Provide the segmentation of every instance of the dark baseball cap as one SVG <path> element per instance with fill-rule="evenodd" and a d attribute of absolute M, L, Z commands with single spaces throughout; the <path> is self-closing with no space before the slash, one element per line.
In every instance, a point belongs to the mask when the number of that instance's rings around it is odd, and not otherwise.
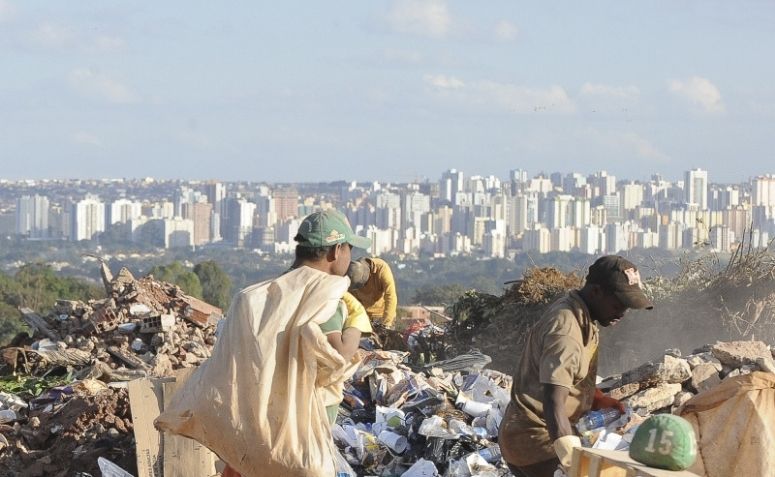
<path fill-rule="evenodd" d="M 589 268 L 586 282 L 601 285 L 616 296 L 626 307 L 634 309 L 653 309 L 653 304 L 643 291 L 640 275 L 637 268 L 634 264 L 620 256 L 610 255 L 598 258 Z"/>

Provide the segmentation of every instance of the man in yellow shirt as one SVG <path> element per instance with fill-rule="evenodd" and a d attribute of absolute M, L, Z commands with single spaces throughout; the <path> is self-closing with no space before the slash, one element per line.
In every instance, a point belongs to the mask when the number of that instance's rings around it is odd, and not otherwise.
<path fill-rule="evenodd" d="M 394 278 L 389 265 L 384 260 L 373 257 L 368 257 L 359 259 L 369 267 L 369 277 L 364 286 L 351 292 L 364 306 L 373 323 L 389 329 L 393 329 L 397 311 L 397 296 Z"/>

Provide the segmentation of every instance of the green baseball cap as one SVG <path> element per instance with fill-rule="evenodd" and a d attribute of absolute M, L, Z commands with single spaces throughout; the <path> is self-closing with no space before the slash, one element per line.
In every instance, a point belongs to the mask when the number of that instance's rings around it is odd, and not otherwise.
<path fill-rule="evenodd" d="M 367 249 L 371 246 L 371 239 L 356 235 L 352 229 L 345 215 L 334 209 L 329 209 L 309 214 L 302 222 L 294 239 L 301 247 L 321 247 L 330 246 L 342 243 L 348 243 L 356 248 Z"/>

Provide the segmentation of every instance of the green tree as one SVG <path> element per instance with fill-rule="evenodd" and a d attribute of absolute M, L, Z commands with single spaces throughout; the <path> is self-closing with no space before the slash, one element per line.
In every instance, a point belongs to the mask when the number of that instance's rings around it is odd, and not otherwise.
<path fill-rule="evenodd" d="M 419 288 L 415 293 L 413 299 L 413 303 L 422 304 L 428 306 L 433 306 L 452 305 L 467 291 L 461 284 L 454 284 L 442 285 L 438 286 L 430 285 L 426 285 Z"/>
<path fill-rule="evenodd" d="M 205 301 L 226 311 L 230 303 L 232 288 L 232 283 L 230 278 L 220 267 L 215 261 L 209 260 L 197 264 L 193 270 L 196 275 L 199 279 L 202 289 L 202 296 Z"/>
<path fill-rule="evenodd" d="M 153 275 L 154 278 L 177 285 L 187 294 L 199 298 L 203 298 L 203 292 L 202 285 L 197 275 L 193 272 L 185 267 L 180 262 L 176 261 L 168 265 L 164 266 L 155 266 L 150 270 L 149 275 Z"/>
<path fill-rule="evenodd" d="M 20 318 L 20 313 L 16 308 L 9 304 L 0 302 L 0 347 L 8 344 L 12 338 L 21 332 L 28 331 Z"/>
<path fill-rule="evenodd" d="M 46 312 L 52 308 L 58 299 L 87 301 L 93 299 L 104 297 L 104 292 L 102 288 L 80 279 L 73 277 L 58 276 L 48 264 L 32 263 L 21 267 L 14 276 L 15 286 L 11 289 L 15 292 L 3 298 L 5 302 L 16 307 L 24 306 L 42 312 Z"/>

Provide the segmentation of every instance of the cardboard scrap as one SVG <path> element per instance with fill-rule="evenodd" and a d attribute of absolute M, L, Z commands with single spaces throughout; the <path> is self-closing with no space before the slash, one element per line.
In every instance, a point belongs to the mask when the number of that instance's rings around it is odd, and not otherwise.
<path fill-rule="evenodd" d="M 129 382 L 128 387 L 136 442 L 138 477 L 209 477 L 217 475 L 216 466 L 217 457 L 208 449 L 192 439 L 170 434 L 163 434 L 155 429 L 153 423 L 175 392 L 188 379 L 194 368 L 180 369 L 173 378 L 143 378 Z"/>

